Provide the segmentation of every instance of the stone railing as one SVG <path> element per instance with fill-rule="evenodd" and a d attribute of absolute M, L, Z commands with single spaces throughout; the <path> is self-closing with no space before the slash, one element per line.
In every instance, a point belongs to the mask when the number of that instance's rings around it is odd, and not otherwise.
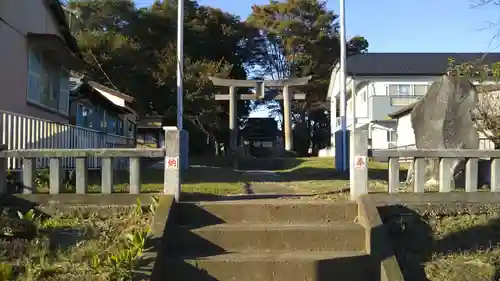
<path fill-rule="evenodd" d="M 407 158 L 413 159 L 413 192 L 423 193 L 426 181 L 425 171 L 427 159 L 438 159 L 439 163 L 439 192 L 449 192 L 453 190 L 453 165 L 458 160 L 465 160 L 465 191 L 470 192 L 476 192 L 478 187 L 479 163 L 479 159 L 491 159 L 490 181 L 491 191 L 496 192 L 500 192 L 500 150 L 468 149 L 368 149 L 368 141 L 366 132 L 362 131 L 357 131 L 353 137 L 354 145 L 353 149 L 354 155 L 352 159 L 353 163 L 353 189 L 351 189 L 351 198 L 354 199 L 360 195 L 368 193 L 368 185 L 369 181 L 368 172 L 368 162 L 370 158 L 384 161 L 388 161 L 388 193 L 397 193 L 400 187 L 400 158 Z"/>
<path fill-rule="evenodd" d="M 76 193 L 81 194 L 88 193 L 88 172 L 89 166 L 87 162 L 90 159 L 99 158 L 101 162 L 101 193 L 110 195 L 113 191 L 114 181 L 114 169 L 113 160 L 121 158 L 128 158 L 129 164 L 129 193 L 138 195 L 141 191 L 141 159 L 146 158 L 163 158 L 165 162 L 164 183 L 164 188 L 163 192 L 167 194 L 173 194 L 177 197 L 180 192 L 179 153 L 179 139 L 180 131 L 170 129 L 165 132 L 166 144 L 166 148 L 156 149 L 120 148 L 96 149 L 31 149 L 7 150 L 6 147 L 0 148 L 0 194 L 7 192 L 6 180 L 8 164 L 7 159 L 12 158 L 21 159 L 22 163 L 21 177 L 23 193 L 32 193 L 36 190 L 35 181 L 36 178 L 37 160 L 41 158 L 48 159 L 49 165 L 49 194 L 59 194 L 61 191 L 63 175 L 63 162 L 65 158 L 75 158 L 75 165 Z"/>

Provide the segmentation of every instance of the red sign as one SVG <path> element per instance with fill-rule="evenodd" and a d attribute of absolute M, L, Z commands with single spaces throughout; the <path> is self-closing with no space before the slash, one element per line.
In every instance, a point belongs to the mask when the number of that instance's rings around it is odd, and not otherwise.
<path fill-rule="evenodd" d="M 357 169 L 361 169 L 365 168 L 367 163 L 366 162 L 366 157 L 364 156 L 355 156 L 355 168 Z"/>
<path fill-rule="evenodd" d="M 179 167 L 179 158 L 177 157 L 169 157 L 166 159 L 167 169 L 178 169 Z"/>

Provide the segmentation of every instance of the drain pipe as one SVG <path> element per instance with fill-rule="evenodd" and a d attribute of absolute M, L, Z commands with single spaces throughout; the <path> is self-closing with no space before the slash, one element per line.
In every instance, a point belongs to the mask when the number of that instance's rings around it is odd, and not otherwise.
<path fill-rule="evenodd" d="M 373 141 L 372 140 L 372 134 L 373 124 L 371 121 L 368 126 L 368 137 L 369 143 L 369 147 L 370 149 Z"/>

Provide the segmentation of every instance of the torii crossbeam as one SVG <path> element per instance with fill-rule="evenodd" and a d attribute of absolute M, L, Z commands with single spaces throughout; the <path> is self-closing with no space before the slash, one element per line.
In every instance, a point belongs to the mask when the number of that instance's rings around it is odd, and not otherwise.
<path fill-rule="evenodd" d="M 292 137 L 291 110 L 291 100 L 304 100 L 307 96 L 304 94 L 290 94 L 289 88 L 293 86 L 302 86 L 307 84 L 312 77 L 308 75 L 307 77 L 293 78 L 278 80 L 245 80 L 227 79 L 215 77 L 209 77 L 209 78 L 215 86 L 224 86 L 229 87 L 229 95 L 216 95 L 215 100 L 229 100 L 230 107 L 229 112 L 230 118 L 229 122 L 230 134 L 230 148 L 232 152 L 236 151 L 238 134 L 237 129 L 237 111 L 236 100 L 259 100 L 264 99 L 264 87 L 283 88 L 283 94 L 272 98 L 278 100 L 283 100 L 284 106 L 284 118 L 285 144 L 285 151 L 292 151 L 293 147 Z M 256 94 L 245 94 L 238 96 L 235 91 L 236 87 L 256 88 Z"/>

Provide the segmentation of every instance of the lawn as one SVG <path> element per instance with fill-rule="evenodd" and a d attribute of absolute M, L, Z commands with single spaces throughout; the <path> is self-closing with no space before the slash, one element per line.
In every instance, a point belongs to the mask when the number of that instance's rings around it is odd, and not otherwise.
<path fill-rule="evenodd" d="M 499 280 L 500 274 L 500 215 L 498 207 L 492 207 L 479 214 L 465 214 L 443 215 L 429 213 L 423 214 L 408 210 L 389 217 L 383 217 L 388 228 L 391 241 L 393 241 L 397 258 L 405 277 L 405 281 L 419 281 L 423 280 L 438 281 L 454 281 L 467 280 L 488 281 Z"/>
<path fill-rule="evenodd" d="M 182 192 L 184 198 L 195 198 L 199 196 L 208 197 L 213 196 L 258 193 L 315 194 L 333 199 L 347 198 L 349 183 L 348 176 L 335 171 L 333 158 L 297 158 L 251 159 L 240 162 L 239 169 L 235 170 L 225 157 L 217 158 L 196 158 L 190 159 L 191 168 L 183 174 Z M 387 190 L 387 163 L 369 161 L 370 191 L 374 192 Z M 163 170 L 147 167 L 142 169 L 142 187 L 141 192 L 161 192 L 163 188 Z M 115 171 L 115 192 L 128 192 L 128 171 Z M 38 171 L 37 184 L 39 192 L 48 192 L 49 181 L 48 171 Z M 100 191 L 100 171 L 92 171 L 89 176 L 89 192 L 95 193 Z M 71 181 L 66 181 L 64 185 L 63 192 L 74 192 L 75 188 Z M 402 179 L 407 168 L 402 167 Z M 266 170 L 265 174 L 257 170 Z"/>
<path fill-rule="evenodd" d="M 190 163 L 200 165 L 191 169 L 184 181 L 183 189 L 205 192 L 214 189 L 232 194 L 245 192 L 245 187 L 250 185 L 255 193 L 273 193 L 314 194 L 332 199 L 347 199 L 349 184 L 348 176 L 340 173 L 334 169 L 334 158 L 325 158 L 311 157 L 307 158 L 251 159 L 240 162 L 239 170 L 235 171 L 229 168 L 228 164 L 222 160 L 196 159 Z M 387 171 L 388 163 L 369 161 L 370 190 L 374 192 L 386 190 L 388 173 Z M 407 168 L 403 165 L 401 170 L 403 179 Z M 257 170 L 273 171 L 271 173 L 262 173 Z"/>
<path fill-rule="evenodd" d="M 155 204 L 148 208 L 143 208 L 139 201 L 136 206 L 122 207 L 103 206 L 99 207 L 58 205 L 54 204 L 36 207 L 38 209 L 21 210 L 16 206 L 2 207 L 2 213 L 0 217 L 0 280 L 19 281 L 60 281 L 64 280 L 83 281 L 124 281 L 133 280 L 133 270 L 140 256 L 145 249 L 145 241 L 154 212 Z"/>

